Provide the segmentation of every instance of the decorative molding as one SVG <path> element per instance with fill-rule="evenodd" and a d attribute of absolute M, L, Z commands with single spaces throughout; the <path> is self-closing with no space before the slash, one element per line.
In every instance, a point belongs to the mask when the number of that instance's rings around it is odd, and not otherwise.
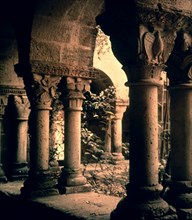
<path fill-rule="evenodd" d="M 96 78 L 96 72 L 93 68 L 87 69 L 85 69 L 77 67 L 67 67 L 65 64 L 59 63 L 43 62 L 31 60 L 31 72 L 33 73 L 37 73 L 42 75 L 45 74 L 57 76 L 65 76 L 76 77 L 89 78 L 91 79 Z"/>
<path fill-rule="evenodd" d="M 153 8 L 148 8 L 147 5 L 146 5 L 142 7 L 137 7 L 137 18 L 139 22 L 150 27 L 154 27 L 163 30 L 171 30 L 178 31 L 182 29 L 184 30 L 188 30 L 190 31 L 192 27 L 191 20 L 192 13 L 190 11 L 190 14 L 184 12 L 178 9 L 169 8 L 163 8 L 161 4 L 158 4 L 158 7 L 151 9 Z"/>
<path fill-rule="evenodd" d="M 78 77 L 92 79 L 96 78 L 97 72 L 94 68 L 88 68 L 88 67 L 85 69 L 81 67 L 81 68 L 77 66 L 71 67 L 72 66 L 69 67 L 62 63 L 56 63 L 44 61 L 31 60 L 29 64 L 21 64 L 19 63 L 15 65 L 15 71 L 18 75 L 19 76 L 24 77 L 31 73 L 35 74 L 44 75 L 60 76 L 60 77 L 64 76 L 69 77 L 67 76 L 74 77 Z"/>
<path fill-rule="evenodd" d="M 15 88 L 7 86 L 0 86 L 0 94 L 5 95 L 25 95 L 26 93 L 25 89 L 19 88 Z"/>

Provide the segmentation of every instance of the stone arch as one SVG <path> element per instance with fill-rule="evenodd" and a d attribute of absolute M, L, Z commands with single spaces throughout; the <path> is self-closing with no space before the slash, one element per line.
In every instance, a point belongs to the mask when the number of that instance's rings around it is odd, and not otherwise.
<path fill-rule="evenodd" d="M 95 69 L 97 73 L 97 79 L 92 80 L 91 88 L 91 92 L 92 92 L 96 94 L 97 94 L 105 89 L 109 86 L 114 86 L 113 82 L 112 81 L 108 75 L 104 72 L 102 70 L 96 69 Z"/>
<path fill-rule="evenodd" d="M 128 79 L 125 73 L 121 68 L 122 66 L 119 62 L 115 57 L 111 49 L 111 44 L 109 40 L 108 36 L 104 36 L 107 38 L 105 39 L 107 46 L 107 48 L 106 49 L 104 45 L 103 52 L 98 55 L 98 47 L 100 47 L 101 46 L 97 44 L 97 38 L 96 41 L 96 47 L 94 51 L 93 63 L 93 67 L 101 72 L 102 72 L 105 74 L 105 78 L 106 78 L 110 79 L 111 83 L 116 89 L 116 93 L 117 99 L 129 100 L 128 99 L 128 91 L 129 93 L 128 87 L 125 86 L 125 84 L 128 80 Z M 97 37 L 98 38 L 99 38 L 98 34 Z M 98 76 L 99 78 L 101 77 L 99 76 Z M 105 79 L 102 80 L 105 81 Z"/>

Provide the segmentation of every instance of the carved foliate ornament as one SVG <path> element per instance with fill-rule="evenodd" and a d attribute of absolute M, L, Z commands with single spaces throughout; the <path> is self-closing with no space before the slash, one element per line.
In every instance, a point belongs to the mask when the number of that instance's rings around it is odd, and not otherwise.
<path fill-rule="evenodd" d="M 138 49 L 138 53 L 139 59 L 143 61 L 144 64 L 160 65 L 165 63 L 167 60 L 173 48 L 176 35 L 175 31 L 164 31 L 156 29 L 150 31 L 148 27 L 141 24 L 139 27 Z"/>
<path fill-rule="evenodd" d="M 74 91 L 83 92 L 90 91 L 90 83 L 93 82 L 89 79 L 85 79 L 77 77 L 78 78 L 71 77 L 67 77 L 66 80 L 66 90 L 67 88 L 68 92 L 70 91 Z"/>
<path fill-rule="evenodd" d="M 104 32 L 109 35 L 112 45 L 112 51 L 116 57 L 123 66 L 123 69 L 130 69 L 126 73 L 130 83 L 130 80 L 137 81 L 145 79 L 152 80 L 153 82 L 156 70 L 160 69 L 164 70 L 167 61 L 173 49 L 175 42 L 177 32 L 183 29 L 189 32 L 192 30 L 192 25 L 191 16 L 189 16 L 183 12 L 171 6 L 167 8 L 167 4 L 155 3 L 150 2 L 150 6 L 146 1 L 138 1 L 132 2 L 132 7 L 129 7 L 129 1 L 123 1 L 125 6 L 120 6 L 116 8 L 114 0 L 113 5 L 109 4 L 105 6 L 105 11 L 97 17 L 96 21 Z M 185 37 L 188 43 L 186 43 L 185 47 L 189 47 L 190 41 L 187 35 Z M 149 73 L 140 71 L 141 67 L 150 72 Z M 160 76 L 158 70 L 156 79 Z"/>
<path fill-rule="evenodd" d="M 187 32 L 181 32 L 180 34 L 179 32 L 176 42 L 175 47 L 172 54 L 169 59 L 167 63 L 168 68 L 167 69 L 168 76 L 170 81 L 170 85 L 174 85 L 186 83 L 191 84 L 192 82 L 192 36 Z"/>
<path fill-rule="evenodd" d="M 52 101 L 52 99 L 55 98 L 56 94 L 57 85 L 60 81 L 61 77 L 56 76 L 44 75 L 36 74 L 32 74 L 32 78 L 30 82 L 29 83 L 26 79 L 25 87 L 28 95 L 28 97 L 31 103 L 31 107 L 33 108 L 34 107 L 38 109 L 47 109 L 45 108 L 52 109 L 50 108 Z"/>
<path fill-rule="evenodd" d="M 59 90 L 61 91 L 62 95 L 61 99 L 63 100 L 64 105 L 66 109 L 77 110 L 81 110 L 82 105 L 83 101 L 85 98 L 83 94 L 84 93 L 87 91 L 90 91 L 90 83 L 93 82 L 89 79 L 78 78 L 72 77 L 68 77 L 64 79 L 63 83 L 61 83 Z"/>
<path fill-rule="evenodd" d="M 28 120 L 29 115 L 30 111 L 29 106 L 30 108 L 30 103 L 27 97 L 28 96 L 20 95 L 22 96 L 17 95 L 15 96 L 14 97 L 14 102 L 16 109 L 16 115 L 17 119 L 22 120 Z"/>
<path fill-rule="evenodd" d="M 0 116 L 3 116 L 5 112 L 5 107 L 7 106 L 8 102 L 8 96 L 4 95 L 0 95 Z"/>
<path fill-rule="evenodd" d="M 117 37 L 111 37 L 112 46 L 114 54 L 117 58 L 122 64 L 125 71 L 128 76 L 129 82 L 135 82 L 144 80 L 161 81 L 161 72 L 166 68 L 165 64 L 171 53 L 173 49 L 176 37 L 176 32 L 174 31 L 162 30 L 154 27 L 150 27 L 145 25 L 141 23 L 138 27 L 135 27 L 135 31 L 130 31 L 130 33 L 125 36 Z"/>

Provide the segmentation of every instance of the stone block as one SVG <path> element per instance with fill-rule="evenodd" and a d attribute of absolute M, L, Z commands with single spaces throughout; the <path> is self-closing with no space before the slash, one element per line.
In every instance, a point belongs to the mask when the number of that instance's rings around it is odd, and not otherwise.
<path fill-rule="evenodd" d="M 32 39 L 31 48 L 31 59 L 34 60 L 42 60 L 54 62 L 59 62 L 60 58 L 60 45 L 50 42 L 40 42 L 33 40 Z"/>

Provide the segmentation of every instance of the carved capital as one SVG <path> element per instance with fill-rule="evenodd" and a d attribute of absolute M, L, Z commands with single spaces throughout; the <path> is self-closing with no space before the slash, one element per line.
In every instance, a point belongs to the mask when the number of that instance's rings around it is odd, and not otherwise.
<path fill-rule="evenodd" d="M 31 108 L 44 109 L 51 109 L 52 100 L 55 96 L 56 98 L 56 92 L 57 86 L 60 81 L 61 77 L 56 76 L 44 75 L 37 74 L 33 74 L 30 80 L 28 78 L 24 78 L 25 86 L 28 96 L 29 99 L 31 104 Z"/>
<path fill-rule="evenodd" d="M 137 84 L 147 84 L 158 85 L 156 86 L 162 85 L 162 82 L 161 73 L 165 66 L 163 65 L 131 65 L 127 66 L 124 66 L 123 69 L 126 73 L 128 76 L 128 83 L 125 84 L 128 86 L 129 86 Z"/>
<path fill-rule="evenodd" d="M 152 81 L 159 80 L 160 72 L 164 70 L 166 66 L 166 63 L 174 47 L 175 40 L 176 38 L 176 34 L 175 30 L 162 30 L 155 27 L 151 27 L 140 23 L 140 24 L 130 28 L 130 30 L 125 30 L 125 32 L 118 35 L 113 35 L 109 38 L 111 39 L 113 53 L 122 65 L 126 73 L 130 82 L 135 81 L 146 79 L 151 79 Z M 130 69 L 127 72 L 125 69 Z"/>
<path fill-rule="evenodd" d="M 16 116 L 18 120 L 28 120 L 29 115 L 30 111 L 29 106 L 30 108 L 30 104 L 28 99 L 26 95 L 21 96 L 17 95 L 15 96 L 14 97 L 14 102 L 16 109 Z"/>
<path fill-rule="evenodd" d="M 117 2 L 113 0 L 109 1 L 106 0 L 105 11 L 96 18 L 97 23 L 106 34 L 110 36 L 113 52 L 116 57 L 123 66 L 132 69 L 132 66 L 144 66 L 144 69 L 151 69 L 149 74 L 151 74 L 151 70 L 158 68 L 152 66 L 163 66 L 167 61 L 174 47 L 176 36 L 177 38 L 177 32 L 184 30 L 190 33 L 192 29 L 191 8 L 192 7 L 191 2 L 187 0 L 182 4 L 179 0 L 171 1 L 153 1 L 146 0 L 144 1 L 122 1 L 117 8 Z M 134 79 L 132 78 L 138 77 L 128 73 L 128 78 Z M 136 70 L 135 75 L 137 75 Z"/>
<path fill-rule="evenodd" d="M 190 4 L 188 0 L 187 1 L 183 0 L 183 4 L 181 4 L 181 2 L 179 6 L 178 0 L 174 1 L 170 1 L 170 3 L 168 4 L 162 2 L 164 1 L 161 1 L 162 3 L 157 2 L 157 4 L 153 4 L 153 2 L 151 6 L 147 2 L 146 6 L 142 1 L 137 3 L 137 18 L 139 22 L 144 24 L 148 26 L 149 27 L 153 27 L 155 28 L 153 29 L 178 31 L 182 29 L 186 29 L 191 30 L 191 11 L 192 7 L 191 2 Z M 181 10 L 181 5 L 188 5 L 188 8 Z"/>
<path fill-rule="evenodd" d="M 82 105 L 83 101 L 85 98 L 83 94 L 84 93 L 87 91 L 90 91 L 90 83 L 93 82 L 89 79 L 78 78 L 70 77 L 66 77 L 68 78 L 64 78 L 64 79 L 60 86 L 59 90 L 60 90 L 62 94 L 62 98 L 65 108 L 69 110 L 82 110 Z"/>
<path fill-rule="evenodd" d="M 123 117 L 123 115 L 127 108 L 128 104 L 128 100 L 118 100 L 120 99 L 116 100 L 115 105 L 115 116 L 114 120 L 118 120 L 119 119 L 121 120 Z"/>
<path fill-rule="evenodd" d="M 132 36 L 137 38 L 137 43 L 135 44 L 136 60 L 135 62 L 139 64 L 150 65 L 164 65 L 167 60 L 173 49 L 176 36 L 176 34 L 175 30 L 167 30 L 159 29 L 154 26 L 151 27 L 140 23 L 138 27 L 138 31 L 136 32 L 138 36 Z"/>
<path fill-rule="evenodd" d="M 168 76 L 170 81 L 170 85 L 188 84 L 192 84 L 192 35 L 187 32 L 183 32 L 178 33 L 178 34 L 173 52 L 169 59 L 167 63 L 168 69 L 167 67 Z"/>
<path fill-rule="evenodd" d="M 0 95 L 0 117 L 1 119 L 4 114 L 5 112 L 5 107 L 7 106 L 8 102 L 8 96 L 6 95 Z"/>
<path fill-rule="evenodd" d="M 65 110 L 69 111 L 72 110 L 81 111 L 82 109 L 83 100 L 85 99 L 83 95 L 84 94 L 78 91 L 70 91 L 67 96 L 66 95 L 64 99 L 63 100 L 64 105 L 65 109 Z"/>

